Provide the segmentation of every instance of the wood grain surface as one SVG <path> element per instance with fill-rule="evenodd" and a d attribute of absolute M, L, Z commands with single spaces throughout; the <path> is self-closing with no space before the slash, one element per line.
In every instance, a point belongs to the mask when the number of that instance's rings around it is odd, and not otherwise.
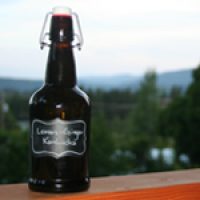
<path fill-rule="evenodd" d="M 101 200 L 99 199 L 108 200 L 150 200 L 200 200 L 200 169 L 194 169 L 192 170 L 177 171 L 171 172 L 142 174 L 138 175 L 124 176 L 93 178 L 90 189 L 86 192 L 65 194 L 56 194 L 32 192 L 28 189 L 27 184 L 22 184 L 0 185 L 0 200 Z"/>

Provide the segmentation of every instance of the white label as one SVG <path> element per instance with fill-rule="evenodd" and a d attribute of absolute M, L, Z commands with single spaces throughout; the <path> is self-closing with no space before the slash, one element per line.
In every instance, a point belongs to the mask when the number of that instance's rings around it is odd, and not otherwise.
<path fill-rule="evenodd" d="M 59 158 L 65 156 L 80 156 L 84 154 L 86 150 L 86 123 L 82 120 L 65 121 L 63 120 L 57 119 L 49 121 L 44 121 L 36 119 L 32 121 L 32 133 L 31 137 L 32 151 L 36 156 L 48 156 L 46 155 L 52 156 L 56 158 Z"/>

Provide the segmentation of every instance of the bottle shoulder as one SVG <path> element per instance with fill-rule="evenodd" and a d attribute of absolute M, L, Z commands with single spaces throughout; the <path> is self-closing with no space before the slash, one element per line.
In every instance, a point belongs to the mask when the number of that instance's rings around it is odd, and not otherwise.
<path fill-rule="evenodd" d="M 85 93 L 87 92 L 85 92 L 77 86 L 73 88 L 73 90 L 77 95 L 81 97 L 89 104 L 90 104 L 90 100 L 88 95 Z"/>
<path fill-rule="evenodd" d="M 89 106 L 90 105 L 90 101 L 88 95 L 77 86 L 76 86 L 72 88 L 67 88 L 59 86 L 54 86 L 44 85 L 44 86 L 34 92 L 32 96 L 30 97 L 29 104 L 47 104 L 70 103 L 78 103 L 85 104 Z"/>

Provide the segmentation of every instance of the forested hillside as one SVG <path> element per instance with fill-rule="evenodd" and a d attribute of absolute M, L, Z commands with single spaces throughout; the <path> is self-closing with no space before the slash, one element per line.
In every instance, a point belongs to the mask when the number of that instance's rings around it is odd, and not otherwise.
<path fill-rule="evenodd" d="M 157 87 L 156 83 L 158 78 L 156 72 L 149 72 L 145 74 L 144 78 L 140 83 L 140 88 L 134 92 L 132 89 L 114 89 L 110 90 L 96 89 L 86 89 L 92 103 L 92 116 L 90 150 L 90 172 L 91 176 L 99 176 L 128 174 L 144 172 L 161 171 L 178 169 L 196 167 L 200 166 L 199 154 L 200 154 L 198 146 L 200 141 L 199 134 L 200 117 L 199 113 L 200 107 L 199 99 L 200 95 L 200 69 L 199 67 L 193 71 L 193 79 L 186 92 L 175 86 L 168 92 Z M 7 183 L 25 181 L 28 176 L 28 139 L 29 135 L 28 124 L 28 100 L 32 92 L 21 92 L 10 90 L 5 90 L 1 93 L 0 104 L 0 154 L 1 158 L 0 173 L 0 177 L 1 183 Z M 18 166 L 18 170 L 16 171 L 14 166 Z M 21 125 L 26 123 L 26 127 Z M 12 165 L 9 164 L 12 159 Z"/>
<path fill-rule="evenodd" d="M 121 90 L 129 88 L 134 91 L 138 90 L 140 86 L 140 85 L 144 78 L 143 76 L 121 75 L 117 76 L 109 76 L 79 77 L 78 80 L 78 84 L 83 86 L 84 88 L 96 90 L 97 89 L 110 90 L 117 89 Z M 183 90 L 185 90 L 191 82 L 192 80 L 192 73 L 191 69 L 187 70 L 182 70 L 173 72 L 161 73 L 157 75 L 157 85 L 158 87 L 168 91 L 170 91 L 175 85 Z M 5 78 L 0 78 L 0 90 L 15 90 L 21 92 L 27 92 L 35 90 L 37 88 L 41 87 L 43 83 L 43 81 L 37 80 L 29 80 Z"/>

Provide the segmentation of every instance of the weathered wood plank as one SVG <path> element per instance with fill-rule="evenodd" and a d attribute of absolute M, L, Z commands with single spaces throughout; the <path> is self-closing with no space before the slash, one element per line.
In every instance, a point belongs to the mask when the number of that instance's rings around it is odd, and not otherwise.
<path fill-rule="evenodd" d="M 191 170 L 177 171 L 172 172 L 156 173 L 142 174 L 138 175 L 124 176 L 93 178 L 90 189 L 86 192 L 67 194 L 49 194 L 33 192 L 29 191 L 27 184 L 22 184 L 0 185 L 0 200 L 48 200 L 46 199 L 53 200 L 98 200 L 102 199 L 113 200 L 117 199 L 118 200 L 134 199 L 138 200 L 140 199 L 144 200 L 148 199 L 163 200 L 167 199 L 174 200 L 200 200 L 200 169 L 195 169 Z"/>

